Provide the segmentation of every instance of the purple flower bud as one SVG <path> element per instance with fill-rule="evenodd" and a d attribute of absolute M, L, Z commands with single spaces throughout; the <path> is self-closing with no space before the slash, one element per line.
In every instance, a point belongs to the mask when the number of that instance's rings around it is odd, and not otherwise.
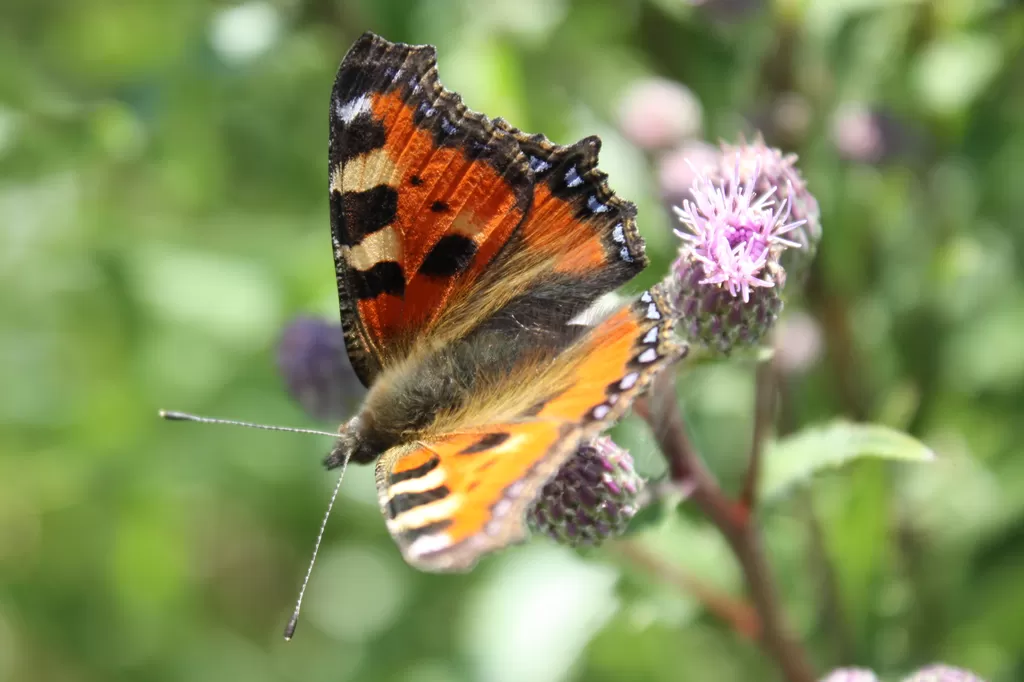
<path fill-rule="evenodd" d="M 919 670 L 910 676 L 905 678 L 904 682 L 985 682 L 983 679 L 968 671 L 941 664 L 935 664 Z"/>
<path fill-rule="evenodd" d="M 577 452 L 544 487 L 538 500 L 528 514 L 527 521 L 532 532 L 546 535 L 560 543 L 572 546 L 596 546 L 608 538 L 622 534 L 638 510 L 638 501 L 643 479 L 635 472 L 631 455 L 617 446 L 607 437 L 602 437 L 580 447 Z"/>
<path fill-rule="evenodd" d="M 625 93 L 618 107 L 618 123 L 625 137 L 641 149 L 650 150 L 663 149 L 700 134 L 702 126 L 703 112 L 699 99 L 685 86 L 677 82 L 660 78 L 651 78 L 636 82 Z"/>
<path fill-rule="evenodd" d="M 301 317 L 292 321 L 286 328 L 279 343 L 277 355 L 278 367 L 290 394 L 310 416 L 320 420 L 340 420 L 349 413 L 363 394 L 364 390 L 349 363 L 344 344 L 343 334 L 340 327 L 312 317 Z"/>
<path fill-rule="evenodd" d="M 878 682 L 878 678 L 874 672 L 868 669 L 856 668 L 845 668 L 843 669 L 837 669 L 821 680 L 821 682 Z"/>

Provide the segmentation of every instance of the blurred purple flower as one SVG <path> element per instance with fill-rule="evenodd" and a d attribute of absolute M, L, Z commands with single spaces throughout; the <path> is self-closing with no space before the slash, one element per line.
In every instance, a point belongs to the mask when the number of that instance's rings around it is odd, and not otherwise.
<path fill-rule="evenodd" d="M 290 394 L 312 417 L 323 421 L 333 420 L 338 421 L 347 416 L 364 394 L 364 390 L 349 363 L 344 344 L 343 334 L 339 325 L 332 325 L 320 319 L 311 317 L 299 317 L 292 321 L 286 328 L 280 340 L 277 355 L 278 368 Z"/>
<path fill-rule="evenodd" d="M 528 514 L 527 519 L 532 532 L 544 534 L 562 544 L 570 546 L 595 546 L 607 539 L 623 533 L 638 510 L 639 498 L 644 482 L 634 469 L 632 456 L 605 435 L 587 444 L 582 445 L 575 454 L 544 487 L 538 500 Z"/>
<path fill-rule="evenodd" d="M 806 313 L 797 311 L 781 318 L 775 329 L 775 361 L 785 374 L 801 374 L 807 371 L 820 359 L 823 347 L 822 331 L 816 319 Z"/>
<path fill-rule="evenodd" d="M 721 154 L 719 148 L 702 140 L 689 140 L 673 150 L 668 152 L 659 158 L 657 164 L 658 182 L 662 198 L 670 206 L 682 205 L 685 200 L 692 199 L 691 191 L 698 176 L 703 173 L 713 173 L 718 168 Z"/>
<path fill-rule="evenodd" d="M 629 87 L 621 99 L 618 109 L 618 124 L 625 137 L 636 146 L 646 150 L 654 150 L 668 148 L 686 139 L 699 135 L 702 127 L 703 113 L 702 106 L 697 96 L 683 84 L 663 78 L 651 78 L 638 81 Z"/>
<path fill-rule="evenodd" d="M 797 146 L 803 143 L 807 136 L 814 119 L 814 111 L 808 99 L 800 93 L 790 91 L 780 93 L 770 102 L 761 104 L 746 116 L 746 120 L 754 130 L 764 131 L 766 137 L 781 144 L 786 147 Z"/>
<path fill-rule="evenodd" d="M 859 102 L 850 102 L 840 106 L 834 114 L 831 125 L 831 138 L 839 157 L 849 161 L 877 165 L 922 155 L 925 148 L 924 135 L 891 112 Z"/>

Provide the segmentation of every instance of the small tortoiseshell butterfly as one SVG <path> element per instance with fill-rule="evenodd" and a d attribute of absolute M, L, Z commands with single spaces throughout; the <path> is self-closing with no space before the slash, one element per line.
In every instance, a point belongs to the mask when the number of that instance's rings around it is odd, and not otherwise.
<path fill-rule="evenodd" d="M 663 294 L 653 289 L 620 309 L 599 317 L 594 301 L 636 276 L 646 265 L 643 242 L 636 229 L 634 205 L 616 197 L 596 167 L 600 140 L 592 136 L 565 147 L 467 109 L 457 94 L 444 89 L 438 80 L 434 47 L 392 43 L 369 32 L 356 41 L 341 64 L 331 95 L 329 156 L 330 216 L 342 323 L 348 355 L 358 376 L 370 390 L 358 414 L 342 426 L 326 466 L 375 462 L 380 505 L 390 532 L 410 565 L 429 571 L 467 570 L 484 554 L 524 538 L 524 516 L 543 486 L 583 442 L 593 438 L 619 418 L 658 370 L 680 357 L 686 348 L 672 339 L 672 322 Z"/>

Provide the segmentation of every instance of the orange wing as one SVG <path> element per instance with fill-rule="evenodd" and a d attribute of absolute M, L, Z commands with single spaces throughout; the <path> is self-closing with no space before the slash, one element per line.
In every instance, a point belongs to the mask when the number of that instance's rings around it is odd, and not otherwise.
<path fill-rule="evenodd" d="M 435 571 L 469 570 L 481 555 L 522 539 L 525 535 L 524 517 L 543 485 L 585 440 L 595 437 L 623 414 L 655 373 L 680 357 L 685 349 L 673 340 L 668 310 L 659 292 L 649 292 L 596 325 L 573 346 L 554 359 L 550 370 L 561 378 L 548 395 L 527 412 L 512 418 L 493 415 L 493 424 L 484 416 L 475 421 L 483 425 L 393 448 L 380 457 L 376 471 L 380 504 L 388 527 L 407 561 L 420 569 Z"/>
<path fill-rule="evenodd" d="M 389 356 L 404 354 L 400 348 L 430 321 L 455 286 L 475 277 L 505 243 L 528 209 L 532 184 L 527 163 L 514 138 L 482 116 L 467 110 L 457 95 L 444 90 L 437 79 L 434 48 L 393 44 L 368 32 L 354 44 L 339 69 L 331 98 L 329 163 L 331 220 L 342 317 L 347 347 L 358 375 L 367 386 Z"/>
<path fill-rule="evenodd" d="M 553 272 L 585 279 L 598 274 L 615 279 L 616 286 L 627 281 L 645 267 L 647 260 L 635 222 L 636 208 L 632 203 L 618 198 L 608 187 L 605 174 L 596 169 L 601 142 L 595 135 L 568 146 L 556 145 L 542 135 L 530 135 L 499 121 L 500 125 L 514 136 L 528 159 L 535 183 L 532 207 L 521 229 L 522 240 L 531 251 L 544 253 L 553 261 Z"/>
<path fill-rule="evenodd" d="M 596 167 L 599 142 L 593 137 L 564 148 L 467 109 L 458 95 L 444 89 L 438 81 L 434 48 L 392 43 L 368 33 L 354 44 L 340 67 L 332 93 L 330 115 L 330 213 L 342 320 L 349 356 L 360 379 L 368 386 L 382 368 L 408 355 L 411 347 L 443 329 L 447 340 L 462 337 L 486 319 L 522 318 L 522 311 L 558 296 L 560 314 L 567 320 L 605 292 L 627 281 L 644 267 L 643 244 L 634 227 L 632 204 L 616 199 Z"/>

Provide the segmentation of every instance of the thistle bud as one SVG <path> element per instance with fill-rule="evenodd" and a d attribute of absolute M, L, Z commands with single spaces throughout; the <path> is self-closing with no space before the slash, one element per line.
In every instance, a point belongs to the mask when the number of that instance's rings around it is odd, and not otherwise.
<path fill-rule="evenodd" d="M 313 317 L 301 317 L 292 321 L 286 328 L 279 343 L 277 354 L 278 368 L 290 394 L 310 416 L 320 420 L 340 420 L 349 413 L 364 391 L 347 358 L 341 327 Z"/>
<path fill-rule="evenodd" d="M 786 271 L 780 261 L 783 252 L 790 248 L 799 249 L 803 246 L 788 235 L 804 226 L 807 219 L 792 219 L 791 212 L 793 189 L 788 178 L 780 176 L 787 184 L 785 197 L 778 198 L 778 185 L 768 185 L 759 157 L 729 149 L 716 173 L 699 173 L 691 189 L 691 197 L 674 210 L 686 229 L 675 232 L 685 241 L 672 271 L 676 311 L 683 321 L 682 328 L 692 341 L 726 354 L 739 345 L 756 345 L 774 324 L 782 307 L 781 291 L 786 281 Z M 775 160 L 770 154 L 765 160 L 770 164 Z"/>
<path fill-rule="evenodd" d="M 574 547 L 600 545 L 605 539 L 622 534 L 638 510 L 638 500 L 644 481 L 634 470 L 632 456 L 607 437 L 601 437 L 589 443 L 582 445 L 575 454 L 544 487 L 538 500 L 526 516 L 531 532 L 545 534 L 559 543 Z"/>
<path fill-rule="evenodd" d="M 921 669 L 905 679 L 904 682 L 985 682 L 983 679 L 968 671 L 941 664 L 936 664 Z"/>

